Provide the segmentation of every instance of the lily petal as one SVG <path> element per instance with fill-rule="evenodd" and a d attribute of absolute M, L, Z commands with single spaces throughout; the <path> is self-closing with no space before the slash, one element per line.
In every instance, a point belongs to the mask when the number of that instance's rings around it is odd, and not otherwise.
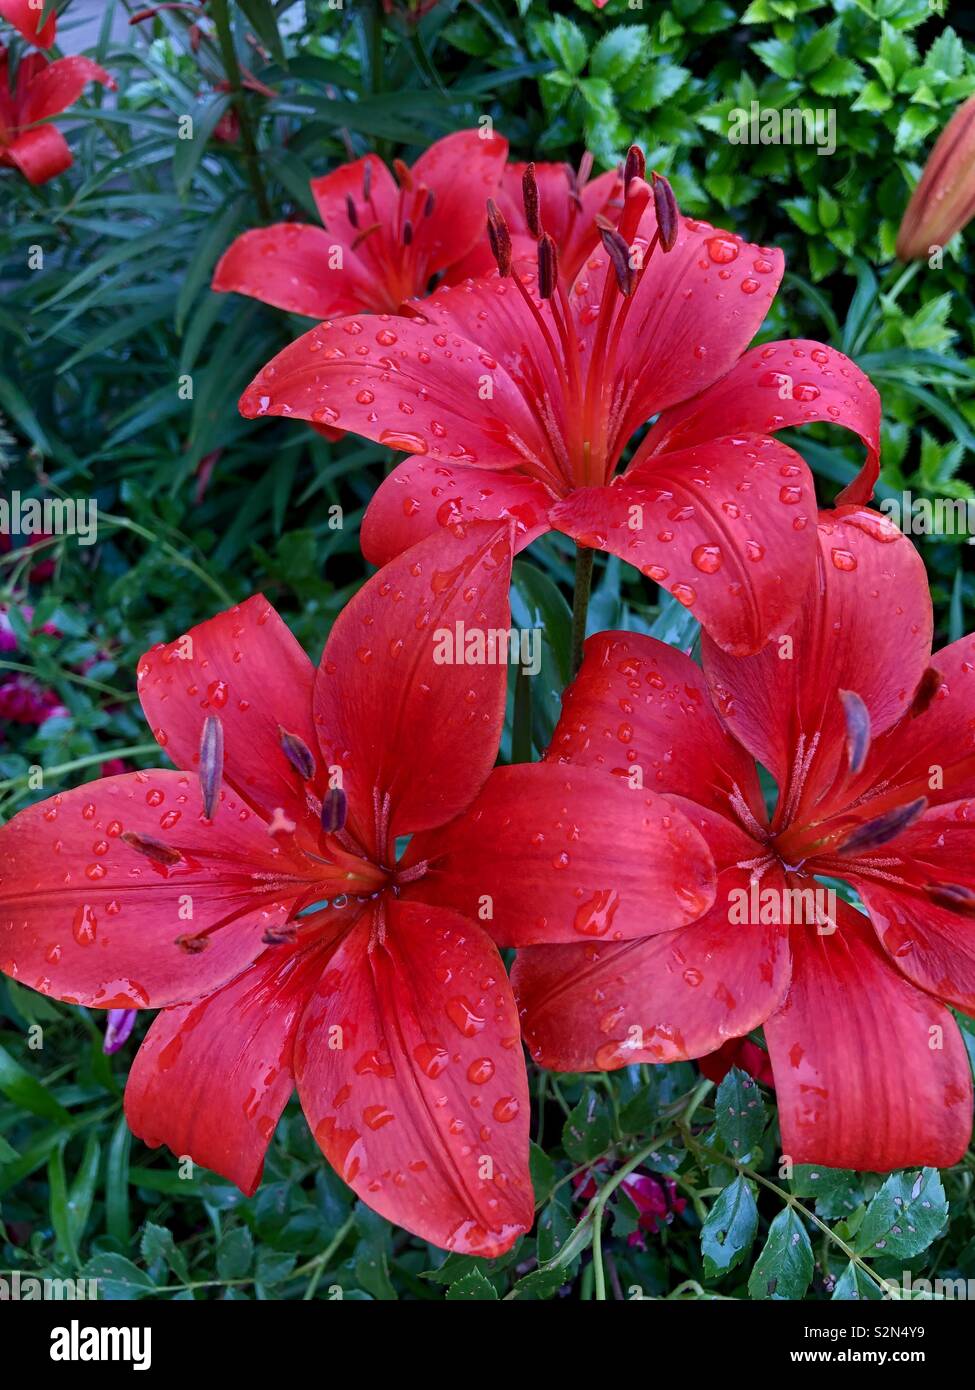
<path fill-rule="evenodd" d="M 464 638 L 455 644 L 458 629 L 475 634 L 508 629 L 512 551 L 510 523 L 477 522 L 439 532 L 398 557 L 361 587 L 333 624 L 316 678 L 314 714 L 326 766 L 341 769 L 343 787 L 349 798 L 349 827 L 377 862 L 386 862 L 396 836 L 443 824 L 473 802 L 496 759 L 504 718 L 507 666 L 483 660 L 466 664 Z"/>
<path fill-rule="evenodd" d="M 19 124 L 26 126 L 61 113 L 76 102 L 89 82 L 94 81 L 111 88 L 115 87 L 114 79 L 100 65 L 85 57 L 79 55 L 59 59 L 46 65 L 34 75 L 19 106 Z"/>
<path fill-rule="evenodd" d="M 728 733 L 713 707 L 703 671 L 689 656 L 654 638 L 629 632 L 602 632 L 588 638 L 581 670 L 563 696 L 562 713 L 545 756 L 546 760 L 602 769 L 625 781 L 638 766 L 648 789 L 680 796 L 726 814 L 730 797 L 737 796 L 757 824 L 764 820 L 764 808 L 754 759 Z"/>
<path fill-rule="evenodd" d="M 217 715 L 224 727 L 224 780 L 269 818 L 278 806 L 298 824 L 309 815 L 305 784 L 282 749 L 281 730 L 298 737 L 312 750 L 317 744 L 312 708 L 315 668 L 281 618 L 262 595 L 257 595 L 197 626 L 175 641 L 150 649 L 138 664 L 138 684 L 143 710 L 157 740 L 175 764 L 188 772 L 197 772 L 202 731 L 208 715 Z"/>
<path fill-rule="evenodd" d="M 734 888 L 748 891 L 748 872 L 731 867 L 719 876 L 715 908 L 700 920 L 686 927 L 632 941 L 530 948 L 519 951 L 511 978 L 522 1015 L 524 1037 L 535 1062 L 558 1071 L 612 1070 L 636 1063 L 664 1063 L 700 1057 L 761 1025 L 786 996 L 790 977 L 788 929 L 783 925 L 729 923 L 729 892 Z"/>
<path fill-rule="evenodd" d="M 802 599 L 804 584 L 812 580 L 815 557 L 815 492 L 805 461 L 788 447 L 771 438 L 744 436 L 718 440 L 649 459 L 640 469 L 632 469 L 608 487 L 580 489 L 555 505 L 551 514 L 552 525 L 582 544 L 621 556 L 664 587 L 696 614 L 715 643 L 734 657 L 758 652 L 773 633 L 792 621 Z"/>
<path fill-rule="evenodd" d="M 0 17 L 15 27 L 24 38 L 39 48 L 46 49 L 50 48 L 54 42 L 56 33 L 56 16 L 52 10 L 44 24 L 40 25 L 43 9 L 31 0 L 0 0 Z"/>
<path fill-rule="evenodd" d="M 446 526 L 480 520 L 510 520 L 514 523 L 516 553 L 549 529 L 548 513 L 553 497 L 542 484 L 512 469 L 492 471 L 468 466 L 454 466 L 411 457 L 399 464 L 380 486 L 368 506 L 361 525 L 360 542 L 365 559 L 380 567 L 420 540 Z"/>
<path fill-rule="evenodd" d="M 817 421 L 839 424 L 857 433 L 867 448 L 867 458 L 858 477 L 838 496 L 837 505 L 868 502 L 879 474 L 880 424 L 881 407 L 878 391 L 857 365 L 843 354 L 816 341 L 800 339 L 761 345 L 745 353 L 726 375 L 698 395 L 662 413 L 642 445 L 635 463 L 657 455 L 703 443 L 720 435 L 765 433 Z"/>
<path fill-rule="evenodd" d="M 261 954 L 263 933 L 285 922 L 303 884 L 301 863 L 285 855 L 268 836 L 265 824 L 235 797 L 225 794 L 216 820 L 205 821 L 197 778 L 160 770 L 113 776 L 59 795 L 21 811 L 0 831 L 0 935 L 3 972 L 29 987 L 69 1003 L 98 1008 L 149 1008 L 184 1002 L 221 987 Z M 159 846 L 161 855 L 179 853 L 174 863 L 160 862 L 122 838 L 126 834 Z M 204 949 L 188 950 L 177 943 L 182 936 L 202 939 Z"/>
<path fill-rule="evenodd" d="M 481 920 L 498 945 L 517 946 L 604 938 L 609 942 L 669 931 L 701 916 L 715 899 L 714 863 L 699 832 L 663 798 L 631 787 L 601 772 L 552 762 L 498 768 L 491 774 L 477 800 L 465 814 L 438 832 L 412 838 L 403 865 L 428 862 L 428 872 L 406 890 L 409 897 L 425 903 L 448 906 L 475 920 Z"/>
<path fill-rule="evenodd" d="M 880 1172 L 910 1166 L 949 1167 L 963 1157 L 972 1129 L 972 1073 L 957 1025 L 947 1009 L 906 981 L 881 951 L 865 917 L 847 904 L 839 903 L 839 928 L 833 935 L 820 935 L 814 927 L 792 928 L 793 974 L 786 1003 L 764 1025 L 774 1073 L 783 1151 L 794 1162 Z M 896 1039 L 896 1069 L 891 1069 L 891 1039 Z"/>
<path fill-rule="evenodd" d="M 15 165 L 33 185 L 41 185 L 71 167 L 73 160 L 71 149 L 62 133 L 52 125 L 43 125 L 29 130 L 21 131 L 5 149 L 0 149 L 0 161 Z"/>
<path fill-rule="evenodd" d="M 232 1181 L 248 1196 L 255 1192 L 261 1179 L 266 1151 L 278 1121 L 294 1089 L 292 1058 L 294 1041 L 304 1009 L 321 973 L 324 957 L 322 950 L 300 951 L 277 947 L 266 951 L 232 982 L 199 1001 L 158 1013 L 131 1067 L 125 1093 L 125 1112 L 130 1129 L 152 1149 L 165 1144 L 176 1157 L 184 1157 Z"/>
<path fill-rule="evenodd" d="M 528 1170 L 528 1088 L 514 1000 L 498 953 L 481 929 L 451 913 L 393 901 L 381 936 L 367 919 L 350 932 L 334 954 L 303 1018 L 295 1051 L 295 1067 L 301 1104 L 317 1141 L 341 1177 L 381 1216 L 440 1246 L 464 1254 L 492 1257 L 505 1252 L 533 1222 L 533 1199 Z"/>
<path fill-rule="evenodd" d="M 349 279 L 354 266 L 332 267 L 334 239 L 321 228 L 295 223 L 281 223 L 245 232 L 235 239 L 216 265 L 211 286 L 217 292 L 238 292 L 284 310 L 320 319 L 356 308 L 358 302 Z"/>
<path fill-rule="evenodd" d="M 731 731 L 773 775 L 782 792 L 791 784 L 788 815 L 795 822 L 824 795 L 846 763 L 846 718 L 839 690 L 854 691 L 866 706 L 875 737 L 891 727 L 908 707 L 930 658 L 932 611 L 924 565 L 910 541 L 883 517 L 866 509 L 849 508 L 823 515 L 818 530 L 820 551 L 817 574 L 794 623 L 757 655 L 734 660 L 706 636 L 703 642 L 704 668 L 717 706 Z"/>

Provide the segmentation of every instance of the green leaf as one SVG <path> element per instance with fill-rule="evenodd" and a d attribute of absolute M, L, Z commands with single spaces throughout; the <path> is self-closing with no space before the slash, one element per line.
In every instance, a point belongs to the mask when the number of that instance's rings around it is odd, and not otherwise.
<path fill-rule="evenodd" d="M 573 76 L 577 76 L 585 65 L 588 54 L 588 47 L 585 35 L 579 25 L 572 20 L 562 15 L 556 15 L 552 20 L 538 25 L 537 32 L 545 52 L 567 72 Z"/>
<path fill-rule="evenodd" d="M 174 1236 L 168 1228 L 149 1221 L 145 1226 L 140 1243 L 140 1253 L 145 1263 L 150 1266 L 156 1262 L 161 1262 L 174 1273 L 180 1282 L 189 1283 L 190 1277 L 186 1257 L 177 1245 Z"/>
<path fill-rule="evenodd" d="M 563 1129 L 562 1140 L 564 1149 L 574 1163 L 586 1162 L 599 1156 L 609 1147 L 612 1132 L 610 1118 L 601 1095 L 588 1088 L 578 1103 L 566 1119 Z"/>
<path fill-rule="evenodd" d="M 814 1261 L 810 1240 L 802 1221 L 792 1207 L 786 1207 L 776 1217 L 771 1225 L 766 1243 L 750 1275 L 748 1286 L 751 1297 L 758 1300 L 794 1300 L 802 1298 L 812 1278 Z"/>
<path fill-rule="evenodd" d="M 721 1082 L 715 1100 L 715 1113 L 718 1131 L 730 1154 L 739 1162 L 747 1162 L 754 1153 L 764 1130 L 767 1116 L 760 1089 L 752 1077 L 737 1067 L 733 1067 Z"/>
<path fill-rule="evenodd" d="M 499 1296 L 496 1290 L 483 1273 L 479 1270 L 472 1270 L 450 1285 L 445 1296 L 446 1301 L 498 1301 Z"/>
<path fill-rule="evenodd" d="M 864 82 L 864 74 L 858 64 L 849 58 L 836 56 L 828 64 L 811 79 L 810 85 L 817 94 L 830 96 L 846 95 L 859 90 Z"/>
<path fill-rule="evenodd" d="M 750 1184 L 740 1175 L 724 1189 L 714 1203 L 701 1230 L 701 1245 L 705 1276 L 710 1279 L 723 1275 L 743 1261 L 754 1240 L 758 1222 L 758 1210 Z"/>
<path fill-rule="evenodd" d="M 239 0 L 240 8 L 253 27 L 257 36 L 270 51 L 275 60 L 283 66 L 287 68 L 287 59 L 278 29 L 273 5 L 270 0 Z"/>
<path fill-rule="evenodd" d="M 858 1174 L 848 1170 L 826 1168 L 815 1165 L 796 1165 L 790 1183 L 790 1190 L 797 1197 L 815 1199 L 817 1216 L 826 1220 L 830 1220 L 848 1217 L 864 1200 L 862 1182 Z"/>
<path fill-rule="evenodd" d="M 153 1290 L 154 1285 L 149 1275 L 121 1255 L 112 1253 L 98 1254 L 87 1262 L 82 1272 L 84 1278 L 97 1280 L 99 1297 L 108 1301 L 137 1300 Z"/>
<path fill-rule="evenodd" d="M 595 45 L 590 56 L 589 70 L 593 77 L 603 78 L 621 88 L 625 88 L 639 72 L 646 58 L 648 45 L 648 31 L 643 25 L 618 25 L 605 33 Z"/>
<path fill-rule="evenodd" d="M 249 1229 L 242 1226 L 233 1228 L 224 1235 L 217 1248 L 216 1255 L 217 1272 L 220 1279 L 229 1281 L 240 1279 L 246 1276 L 250 1270 L 253 1258 L 253 1238 Z"/>
<path fill-rule="evenodd" d="M 884 1292 L 879 1287 L 876 1281 L 872 1279 L 858 1266 L 851 1261 L 837 1281 L 832 1296 L 833 1301 L 854 1300 L 858 1301 L 865 1300 L 875 1301 L 884 1299 Z"/>
<path fill-rule="evenodd" d="M 948 1204 L 938 1171 L 934 1168 L 926 1168 L 918 1172 L 910 1171 L 893 1173 L 869 1204 L 857 1234 L 854 1247 L 859 1254 L 906 1259 L 925 1250 L 945 1227 L 948 1215 Z"/>
<path fill-rule="evenodd" d="M 70 1122 L 71 1116 L 46 1088 L 14 1060 L 4 1048 L 0 1047 L 0 1091 L 18 1106 L 36 1115 L 61 1122 Z"/>
<path fill-rule="evenodd" d="M 820 68 L 835 55 L 838 40 L 843 20 L 838 18 L 818 30 L 800 49 L 798 57 L 798 68 L 801 73 L 806 74 L 814 72 Z"/>

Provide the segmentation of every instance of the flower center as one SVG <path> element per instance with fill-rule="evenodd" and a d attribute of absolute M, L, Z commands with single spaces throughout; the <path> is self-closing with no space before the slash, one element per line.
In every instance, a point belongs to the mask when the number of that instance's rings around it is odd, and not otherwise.
<path fill-rule="evenodd" d="M 377 207 L 373 187 L 372 164 L 366 161 L 360 193 L 346 195 L 346 215 L 352 247 L 365 262 L 371 265 L 380 287 L 371 302 L 363 306 L 374 311 L 397 313 L 408 298 L 426 292 L 430 276 L 427 270 L 428 254 L 423 248 L 424 239 L 416 239 L 417 227 L 432 215 L 435 207 L 435 192 L 426 185 L 415 180 L 409 167 L 399 159 L 393 165 L 398 188 L 394 209 L 384 216 Z"/>
<path fill-rule="evenodd" d="M 510 370 L 545 432 L 550 446 L 549 458 L 526 460 L 524 468 L 561 496 L 578 487 L 608 483 L 627 437 L 625 429 L 627 402 L 616 379 L 616 370 L 637 286 L 655 250 L 670 251 L 678 234 L 677 206 L 667 181 L 655 173 L 647 184 L 643 154 L 635 145 L 628 155 L 624 173 L 624 200 L 618 226 L 598 215 L 595 223 L 606 257 L 591 257 L 585 266 L 594 276 L 605 270 L 599 299 L 592 298 L 590 282 L 581 276 L 570 286 L 561 271 L 556 243 L 542 226 L 534 165 L 528 164 L 522 184 L 526 223 L 537 244 L 537 272 L 513 261 L 511 237 L 505 219 L 493 200 L 488 201 L 488 234 L 502 280 L 510 279 L 522 299 L 536 329 L 537 356 Z M 653 197 L 658 224 L 649 242 L 637 235 L 642 214 Z"/>

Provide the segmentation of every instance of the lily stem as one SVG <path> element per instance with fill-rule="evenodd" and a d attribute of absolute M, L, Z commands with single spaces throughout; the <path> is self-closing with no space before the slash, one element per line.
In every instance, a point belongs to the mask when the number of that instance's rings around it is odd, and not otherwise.
<path fill-rule="evenodd" d="M 594 550 L 576 545 L 575 578 L 573 603 L 571 664 L 570 677 L 574 679 L 582 663 L 595 554 Z"/>
<path fill-rule="evenodd" d="M 235 47 L 229 14 L 227 0 L 212 0 L 210 12 L 214 20 L 225 72 L 233 93 L 233 102 L 239 118 L 241 139 L 248 175 L 261 218 L 266 222 L 270 222 L 272 218 L 271 206 L 261 173 L 258 151 Z"/>

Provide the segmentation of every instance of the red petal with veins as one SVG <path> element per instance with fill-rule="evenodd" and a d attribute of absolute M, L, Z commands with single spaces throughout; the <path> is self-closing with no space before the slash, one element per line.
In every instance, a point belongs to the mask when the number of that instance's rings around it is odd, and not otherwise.
<path fill-rule="evenodd" d="M 874 737 L 889 729 L 908 706 L 931 656 L 932 610 L 923 563 L 910 541 L 886 519 L 869 510 L 852 508 L 822 515 L 819 531 L 818 575 L 795 624 L 755 656 L 734 660 L 705 637 L 703 644 L 704 667 L 717 705 L 730 730 L 775 777 L 781 792 L 791 785 L 788 819 L 796 823 L 826 792 L 847 766 L 846 721 L 839 690 L 855 691 L 867 707 Z"/>
<path fill-rule="evenodd" d="M 285 416 L 340 426 L 404 453 L 421 454 L 450 465 L 469 464 L 508 468 L 523 463 L 524 453 L 545 448 L 537 424 L 509 375 L 472 343 L 432 325 L 405 318 L 382 316 L 340 319 L 316 327 L 280 352 L 249 386 L 239 402 L 244 417 Z M 479 393 L 485 380 L 491 382 L 492 398 L 482 400 Z"/>
<path fill-rule="evenodd" d="M 330 260 L 334 246 L 334 239 L 322 229 L 297 223 L 281 223 L 246 232 L 236 238 L 221 258 L 214 272 L 211 286 L 215 291 L 245 294 L 278 308 L 320 319 L 355 308 L 360 301 L 354 293 L 354 266 L 330 266 Z"/>
<path fill-rule="evenodd" d="M 54 42 L 56 34 L 56 18 L 53 11 L 42 26 L 38 27 L 43 13 L 43 6 L 39 6 L 31 0 L 0 0 L 0 17 L 15 27 L 24 38 L 39 48 L 46 49 L 50 48 Z"/>
<path fill-rule="evenodd" d="M 277 1122 L 295 1087 L 292 1065 L 293 1044 L 304 1009 L 321 974 L 325 955 L 320 949 L 300 952 L 281 946 L 266 951 L 230 983 L 201 1001 L 162 1011 L 153 1022 L 131 1068 L 125 1092 L 125 1113 L 131 1131 L 153 1149 L 164 1143 L 177 1158 L 190 1157 L 194 1163 L 227 1178 L 249 1196 L 255 1192 L 261 1180 L 265 1155 Z"/>
<path fill-rule="evenodd" d="M 739 437 L 712 441 L 675 454 L 656 456 L 607 487 L 577 490 L 552 509 L 552 526 L 584 545 L 619 555 L 659 583 L 694 612 L 715 642 L 736 657 L 760 651 L 772 633 L 791 621 L 801 601 L 804 584 L 812 579 L 815 554 L 815 493 L 810 471 L 798 454 L 770 437 Z"/>
<path fill-rule="evenodd" d="M 662 1063 L 699 1057 L 760 1025 L 785 997 L 790 977 L 788 930 L 785 925 L 730 923 L 728 893 L 732 889 L 748 890 L 749 873 L 732 867 L 719 876 L 715 908 L 701 920 L 680 929 L 622 943 L 536 947 L 518 951 L 512 977 L 528 1048 L 538 1064 L 560 1071 L 609 1070 L 636 1063 Z M 782 875 L 769 873 L 761 885 L 782 887 Z"/>
<path fill-rule="evenodd" d="M 178 772 L 156 770 L 112 777 L 69 791 L 19 812 L 0 832 L 0 969 L 23 984 L 69 1003 L 99 1008 L 147 1008 L 182 1002 L 221 987 L 261 954 L 263 933 L 287 920 L 293 900 L 306 885 L 301 861 L 281 851 L 268 835 L 263 821 L 231 794 L 224 795 L 214 822 L 204 821 L 198 780 Z M 149 839 L 183 856 L 174 864 L 156 862 L 121 838 L 126 832 Z M 177 938 L 208 934 L 206 948 L 194 953 L 177 946 Z"/>
<path fill-rule="evenodd" d="M 621 403 L 618 416 L 620 448 L 651 415 L 697 395 L 730 370 L 760 329 L 785 269 L 782 251 L 754 246 L 733 234 L 681 217 L 677 240 L 669 254 L 657 249 L 650 257 L 633 296 L 615 360 L 612 395 Z M 592 286 L 587 297 L 573 292 L 573 303 L 586 319 L 585 305 L 602 297 L 604 271 L 593 273 L 587 264 L 578 277 Z M 637 244 L 649 242 L 657 228 L 652 199 L 642 217 Z M 588 334 L 591 341 L 597 331 L 598 320 L 591 319 Z M 711 436 L 733 432 L 728 427 L 711 431 Z M 601 250 L 598 257 L 605 266 L 606 256 Z"/>
<path fill-rule="evenodd" d="M 868 502 L 879 473 L 880 423 L 880 397 L 875 387 L 854 362 L 836 350 L 811 340 L 793 340 L 758 346 L 745 353 L 726 375 L 692 399 L 663 412 L 639 451 L 638 460 L 705 442 L 719 435 L 766 433 L 818 421 L 838 424 L 858 434 L 867 449 L 867 459 L 858 477 L 841 494 L 836 504 Z"/>
<path fill-rule="evenodd" d="M 968 635 L 932 655 L 930 664 L 940 677 L 937 690 L 926 709 L 916 715 L 909 712 L 882 737 L 875 739 L 860 781 L 868 788 L 878 784 L 898 790 L 904 803 L 923 795 L 932 805 L 975 795 L 975 637 Z"/>
<path fill-rule="evenodd" d="M 395 836 L 444 824 L 473 802 L 496 759 L 504 717 L 508 646 L 505 640 L 502 665 L 467 647 L 465 635 L 508 629 L 511 558 L 510 523 L 476 522 L 432 535 L 387 565 L 357 592 L 333 624 L 316 679 L 314 706 L 319 743 L 327 766 L 341 768 L 343 786 L 349 797 L 349 827 L 378 862 L 387 862 Z M 387 812 L 377 811 L 388 798 Z"/>
<path fill-rule="evenodd" d="M 483 925 L 498 944 L 518 946 L 603 938 L 608 942 L 669 931 L 701 916 L 714 899 L 714 864 L 702 837 L 666 800 L 590 769 L 547 763 L 497 768 L 470 809 L 447 828 L 412 839 L 403 863 L 429 862 L 428 873 L 405 891 L 414 900 L 451 907 Z"/>
<path fill-rule="evenodd" d="M 262 595 L 257 595 L 207 621 L 173 642 L 153 648 L 141 659 L 138 669 L 139 693 L 145 715 L 158 742 L 177 766 L 194 773 L 198 770 L 200 743 L 204 722 L 209 715 L 218 715 L 224 727 L 223 780 L 269 818 L 278 806 L 297 824 L 309 815 L 304 783 L 282 750 L 280 729 L 299 737 L 313 751 L 317 741 L 312 709 L 315 668 L 281 618 Z"/>
<path fill-rule="evenodd" d="M 18 114 L 20 125 L 25 126 L 61 113 L 78 100 L 88 82 L 95 81 L 111 88 L 115 87 L 114 79 L 98 64 L 83 56 L 71 56 L 44 65 L 32 76 L 21 96 L 18 83 L 19 107 Z"/>
<path fill-rule="evenodd" d="M 932 808 L 904 832 L 875 851 L 859 855 L 845 875 L 863 898 L 879 940 L 895 966 L 916 985 L 947 1002 L 975 1015 L 975 801 L 965 800 Z M 953 893 L 961 910 L 954 910 Z"/>
<path fill-rule="evenodd" d="M 481 128 L 459 131 L 437 141 L 426 150 L 413 167 L 411 173 L 417 188 L 424 184 L 433 194 L 433 206 L 429 217 L 422 214 L 413 220 L 413 252 L 424 266 L 427 279 L 463 257 L 480 240 L 486 240 L 485 221 L 486 200 L 496 194 L 504 167 L 508 142 L 496 135 L 486 136 Z M 414 288 L 418 294 L 426 288 L 425 284 Z"/>
<path fill-rule="evenodd" d="M 382 936 L 366 918 L 343 941 L 329 963 L 302 1021 L 294 1057 L 301 1104 L 318 1143 L 338 1173 L 371 1208 L 426 1240 L 457 1253 L 493 1257 L 506 1251 L 533 1222 L 533 1198 L 528 1169 L 529 1096 L 515 1003 L 498 953 L 480 928 L 449 913 L 392 900 Z"/>
<path fill-rule="evenodd" d="M 959 1030 L 948 1010 L 904 980 L 880 949 L 865 917 L 840 901 L 837 932 L 822 936 L 812 927 L 792 930 L 793 980 L 786 1002 L 765 1024 L 765 1035 L 772 1061 L 784 1153 L 794 1162 L 880 1172 L 911 1166 L 948 1167 L 960 1160 L 968 1145 L 972 1124 L 972 1074 Z M 891 1065 L 891 1047 L 896 1049 L 896 1066 Z"/>
<path fill-rule="evenodd" d="M 9 146 L 0 149 L 0 163 L 15 165 L 33 185 L 40 185 L 70 168 L 73 162 L 72 153 L 64 136 L 52 125 L 43 125 L 18 134 Z"/>
<path fill-rule="evenodd" d="M 553 498 L 542 484 L 514 470 L 492 471 L 466 466 L 452 466 L 412 457 L 399 464 L 380 486 L 369 504 L 361 525 L 360 540 L 363 554 L 370 563 L 381 566 L 426 536 L 447 526 L 479 520 L 504 519 L 514 521 L 516 552 L 549 529 L 548 514 Z"/>

